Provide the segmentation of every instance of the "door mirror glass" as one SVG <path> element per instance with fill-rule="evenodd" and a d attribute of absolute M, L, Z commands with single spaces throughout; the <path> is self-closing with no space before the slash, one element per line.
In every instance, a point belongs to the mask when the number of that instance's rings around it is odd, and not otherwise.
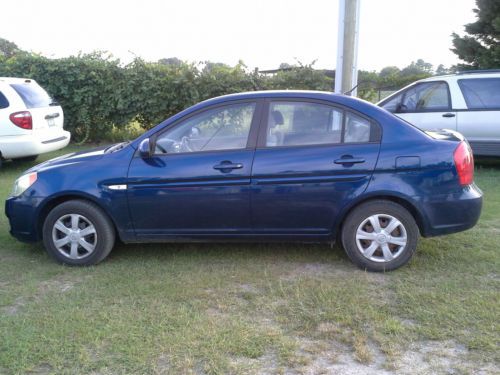
<path fill-rule="evenodd" d="M 145 138 L 147 139 L 142 140 L 140 144 L 139 145 L 139 153 L 140 157 L 146 159 L 151 157 L 152 156 L 151 143 L 149 138 Z"/>

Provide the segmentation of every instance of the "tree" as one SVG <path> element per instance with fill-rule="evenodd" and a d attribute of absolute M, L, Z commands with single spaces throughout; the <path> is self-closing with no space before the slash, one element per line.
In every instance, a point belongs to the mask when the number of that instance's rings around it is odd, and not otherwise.
<path fill-rule="evenodd" d="M 379 74 L 380 78 L 385 78 L 399 75 L 401 72 L 399 68 L 395 66 L 388 66 L 381 69 L 381 70 Z"/>
<path fill-rule="evenodd" d="M 467 64 L 458 64 L 458 69 L 483 69 L 500 68 L 500 0 L 476 0 L 476 4 L 477 8 L 473 10 L 477 18 L 475 22 L 465 25 L 465 30 L 468 35 L 460 36 L 454 32 L 452 35 L 454 48 L 450 49 L 461 59 Z"/>
<path fill-rule="evenodd" d="M 182 65 L 183 63 L 183 61 L 176 57 L 172 57 L 168 58 L 163 58 L 159 60 L 158 61 L 159 64 L 165 65 L 169 65 L 178 67 Z"/>
<path fill-rule="evenodd" d="M 403 76 L 407 76 L 420 75 L 424 74 L 431 75 L 433 71 L 433 65 L 429 63 L 427 63 L 423 60 L 419 58 L 416 62 L 412 61 L 411 64 L 406 67 L 402 69 L 401 74 Z"/>
<path fill-rule="evenodd" d="M 21 52 L 22 52 L 15 43 L 14 43 L 2 38 L 0 38 L 0 56 L 4 57 L 9 58 Z"/>
<path fill-rule="evenodd" d="M 436 75 L 442 75 L 449 74 L 450 72 L 450 70 L 446 68 L 443 64 L 440 64 L 436 69 Z"/>

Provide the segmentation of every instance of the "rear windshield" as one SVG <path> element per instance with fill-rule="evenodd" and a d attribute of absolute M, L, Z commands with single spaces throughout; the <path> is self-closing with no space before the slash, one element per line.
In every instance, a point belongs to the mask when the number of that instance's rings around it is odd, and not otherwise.
<path fill-rule="evenodd" d="M 24 102 L 27 108 L 35 108 L 46 107 L 50 105 L 53 101 L 52 99 L 44 89 L 37 84 L 32 82 L 27 83 L 11 84 L 11 86 L 20 96 Z"/>
<path fill-rule="evenodd" d="M 4 94 L 0 91 L 0 109 L 6 108 L 9 107 L 9 103 L 7 99 Z"/>

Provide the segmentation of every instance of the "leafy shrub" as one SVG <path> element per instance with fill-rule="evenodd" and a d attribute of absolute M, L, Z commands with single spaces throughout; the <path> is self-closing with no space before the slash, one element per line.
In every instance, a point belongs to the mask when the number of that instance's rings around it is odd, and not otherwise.
<path fill-rule="evenodd" d="M 16 53 L 0 54 L 0 76 L 13 76 L 31 78 L 40 83 L 63 107 L 66 121 L 65 127 L 73 133 L 73 137 L 77 142 L 113 140 L 130 131 L 135 134 L 137 127 L 131 128 L 130 123 L 138 124 L 144 129 L 148 129 L 166 118 L 199 101 L 221 95 L 245 91 L 272 89 L 302 89 L 330 91 L 333 86 L 333 79 L 313 68 L 313 64 L 292 66 L 288 70 L 280 71 L 273 75 L 264 75 L 256 71 L 249 71 L 241 61 L 233 67 L 218 63 L 207 62 L 201 65 L 189 64 L 177 59 L 163 59 L 156 63 L 146 62 L 138 58 L 128 65 L 122 65 L 119 60 L 99 52 L 58 59 L 52 59 L 18 50 Z M 380 83 L 386 81 L 393 85 L 402 80 L 410 82 L 414 80 L 413 76 L 399 77 L 396 73 L 382 77 L 374 72 L 360 72 L 360 80 L 367 80 Z M 368 100 L 376 100 L 376 93 L 371 86 L 359 86 L 357 95 Z"/>

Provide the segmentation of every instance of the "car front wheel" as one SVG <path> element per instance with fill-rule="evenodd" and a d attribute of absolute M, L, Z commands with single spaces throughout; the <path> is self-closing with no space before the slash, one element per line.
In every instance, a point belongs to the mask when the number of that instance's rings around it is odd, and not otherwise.
<path fill-rule="evenodd" d="M 356 265 L 365 270 L 377 272 L 393 270 L 407 263 L 413 255 L 416 249 L 419 232 L 418 227 L 413 217 L 408 210 L 400 205 L 390 201 L 377 200 L 362 204 L 354 209 L 348 216 L 343 225 L 341 234 L 343 246 L 348 256 Z"/>
<path fill-rule="evenodd" d="M 110 253 L 115 241 L 115 234 L 113 225 L 107 215 L 96 205 L 87 201 L 77 200 L 73 200 L 62 203 L 51 210 L 43 224 L 43 241 L 47 252 L 59 262 L 70 265 L 91 265 L 96 264 L 103 260 Z"/>

